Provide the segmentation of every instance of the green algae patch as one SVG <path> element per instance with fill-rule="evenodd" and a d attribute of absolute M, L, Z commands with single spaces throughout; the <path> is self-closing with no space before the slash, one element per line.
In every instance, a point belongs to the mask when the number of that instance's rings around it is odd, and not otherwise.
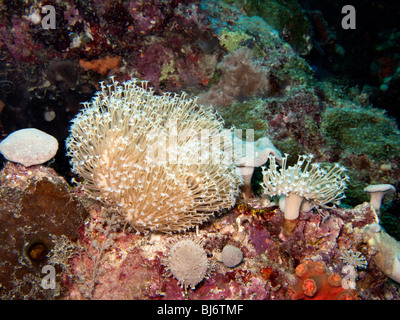
<path fill-rule="evenodd" d="M 395 121 L 386 116 L 383 111 L 375 109 L 366 109 L 362 108 L 358 109 L 342 108 L 327 108 L 324 113 L 321 125 L 329 143 L 342 150 L 354 153 L 358 155 L 365 154 L 377 161 L 391 158 L 398 154 L 400 150 L 400 133 Z"/>
<path fill-rule="evenodd" d="M 235 128 L 244 130 L 246 129 L 250 129 L 254 130 L 254 139 L 257 140 L 265 136 L 268 129 L 268 123 L 261 118 L 262 113 L 266 106 L 264 102 L 260 99 L 253 99 L 246 101 L 242 102 L 234 101 L 229 108 L 218 108 L 218 111 L 224 119 L 226 127 L 234 126 Z M 245 136 L 242 137 L 245 139 Z"/>

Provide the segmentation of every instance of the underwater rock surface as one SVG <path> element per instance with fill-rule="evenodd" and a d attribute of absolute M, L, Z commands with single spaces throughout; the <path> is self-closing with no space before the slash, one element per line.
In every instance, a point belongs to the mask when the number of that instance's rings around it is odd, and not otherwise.
<path fill-rule="evenodd" d="M 48 264 L 48 253 L 53 249 L 55 238 L 63 236 L 75 242 L 78 238 L 78 230 L 87 216 L 87 212 L 79 201 L 75 199 L 64 179 L 60 177 L 51 169 L 39 166 L 33 166 L 28 169 L 19 164 L 7 163 L 0 173 L 0 226 L 0 254 L 1 258 L 0 279 L 0 295 L 3 299 L 42 298 L 53 298 L 59 295 L 62 290 L 59 284 L 55 290 L 45 290 L 40 286 L 42 277 L 42 267 Z"/>
<path fill-rule="evenodd" d="M 315 295 L 315 299 L 355 298 L 364 299 L 400 299 L 396 284 L 388 281 L 385 275 L 374 262 L 375 251 L 363 239 L 363 232 L 365 228 L 376 223 L 377 217 L 375 212 L 367 202 L 349 210 L 338 209 L 324 212 L 324 216 L 314 212 L 302 213 L 299 222 L 290 239 L 282 236 L 283 214 L 276 206 L 261 208 L 257 199 L 251 205 L 243 203 L 237 205 L 233 211 L 208 223 L 201 228 L 198 235 L 190 235 L 202 242 L 209 258 L 212 272 L 196 285 L 194 290 L 183 288 L 166 266 L 170 250 L 170 244 L 186 238 L 178 234 L 172 235 L 150 233 L 144 236 L 128 232 L 121 232 L 109 218 L 101 218 L 101 208 L 97 205 L 91 206 L 91 221 L 85 225 L 85 231 L 81 233 L 79 254 L 72 258 L 64 271 L 69 277 L 64 279 L 64 284 L 69 290 L 66 299 L 192 299 L 291 299 L 296 288 L 296 268 L 302 261 L 316 261 L 326 269 L 327 275 L 335 274 L 336 284 L 330 289 L 323 289 L 319 295 Z M 237 247 L 243 254 L 243 262 L 233 268 L 225 266 L 221 259 L 221 250 L 228 245 Z M 339 290 L 349 274 L 344 268 L 350 264 L 353 268 L 355 288 L 349 291 Z M 359 268 L 354 261 L 343 258 L 343 251 L 356 253 L 368 263 L 367 269 Z"/>

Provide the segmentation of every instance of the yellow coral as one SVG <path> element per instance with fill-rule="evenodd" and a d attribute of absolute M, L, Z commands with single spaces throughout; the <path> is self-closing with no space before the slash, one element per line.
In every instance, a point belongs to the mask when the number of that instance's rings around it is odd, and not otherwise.
<path fill-rule="evenodd" d="M 230 31 L 226 29 L 222 29 L 218 37 L 221 45 L 229 52 L 232 52 L 242 47 L 241 43 L 245 42 L 247 40 L 254 39 L 243 31 L 235 31 L 237 32 Z"/>

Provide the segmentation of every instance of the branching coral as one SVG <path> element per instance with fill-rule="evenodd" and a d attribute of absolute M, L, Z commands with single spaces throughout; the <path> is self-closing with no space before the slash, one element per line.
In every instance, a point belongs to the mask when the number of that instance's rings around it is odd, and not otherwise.
<path fill-rule="evenodd" d="M 229 136 L 223 128 L 223 122 L 211 108 L 203 108 L 194 101 L 181 96 L 166 94 L 158 96 L 146 88 L 146 83 L 139 84 L 134 80 L 119 85 L 115 82 L 109 86 L 102 85 L 102 89 L 92 101 L 84 104 L 84 110 L 74 119 L 66 145 L 74 172 L 78 174 L 84 179 L 82 187 L 90 197 L 99 200 L 119 213 L 138 231 L 153 230 L 164 232 L 182 231 L 206 221 L 217 211 L 233 206 L 242 180 L 239 172 L 232 159 L 232 143 L 224 143 L 224 137 Z"/>
<path fill-rule="evenodd" d="M 286 153 L 282 160 L 282 167 L 278 171 L 275 157 L 269 156 L 270 166 L 267 171 L 263 166 L 263 183 L 261 183 L 265 194 L 269 196 L 285 196 L 285 207 L 284 209 L 285 219 L 293 220 L 298 217 L 301 204 L 304 198 L 316 206 L 321 207 L 328 207 L 328 204 L 339 204 L 341 199 L 346 196 L 342 193 L 346 187 L 346 181 L 349 177 L 344 173 L 345 169 L 336 163 L 331 169 L 326 170 L 318 163 L 311 164 L 313 156 L 311 155 L 306 156 L 304 155 L 299 156 L 298 161 L 294 166 L 286 167 L 287 159 L 288 155 Z"/>

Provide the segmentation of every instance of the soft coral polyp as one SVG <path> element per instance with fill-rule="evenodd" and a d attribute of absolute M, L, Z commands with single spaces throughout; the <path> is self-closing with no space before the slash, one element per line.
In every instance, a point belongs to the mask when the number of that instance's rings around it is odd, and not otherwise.
<path fill-rule="evenodd" d="M 358 299 L 356 291 L 351 289 L 346 289 L 341 286 L 342 279 L 340 275 L 335 273 L 329 273 L 322 262 L 314 262 L 310 260 L 307 260 L 296 267 L 295 274 L 297 281 L 290 289 L 289 292 L 291 299 L 296 300 L 300 299 L 309 300 L 353 300 Z"/>

